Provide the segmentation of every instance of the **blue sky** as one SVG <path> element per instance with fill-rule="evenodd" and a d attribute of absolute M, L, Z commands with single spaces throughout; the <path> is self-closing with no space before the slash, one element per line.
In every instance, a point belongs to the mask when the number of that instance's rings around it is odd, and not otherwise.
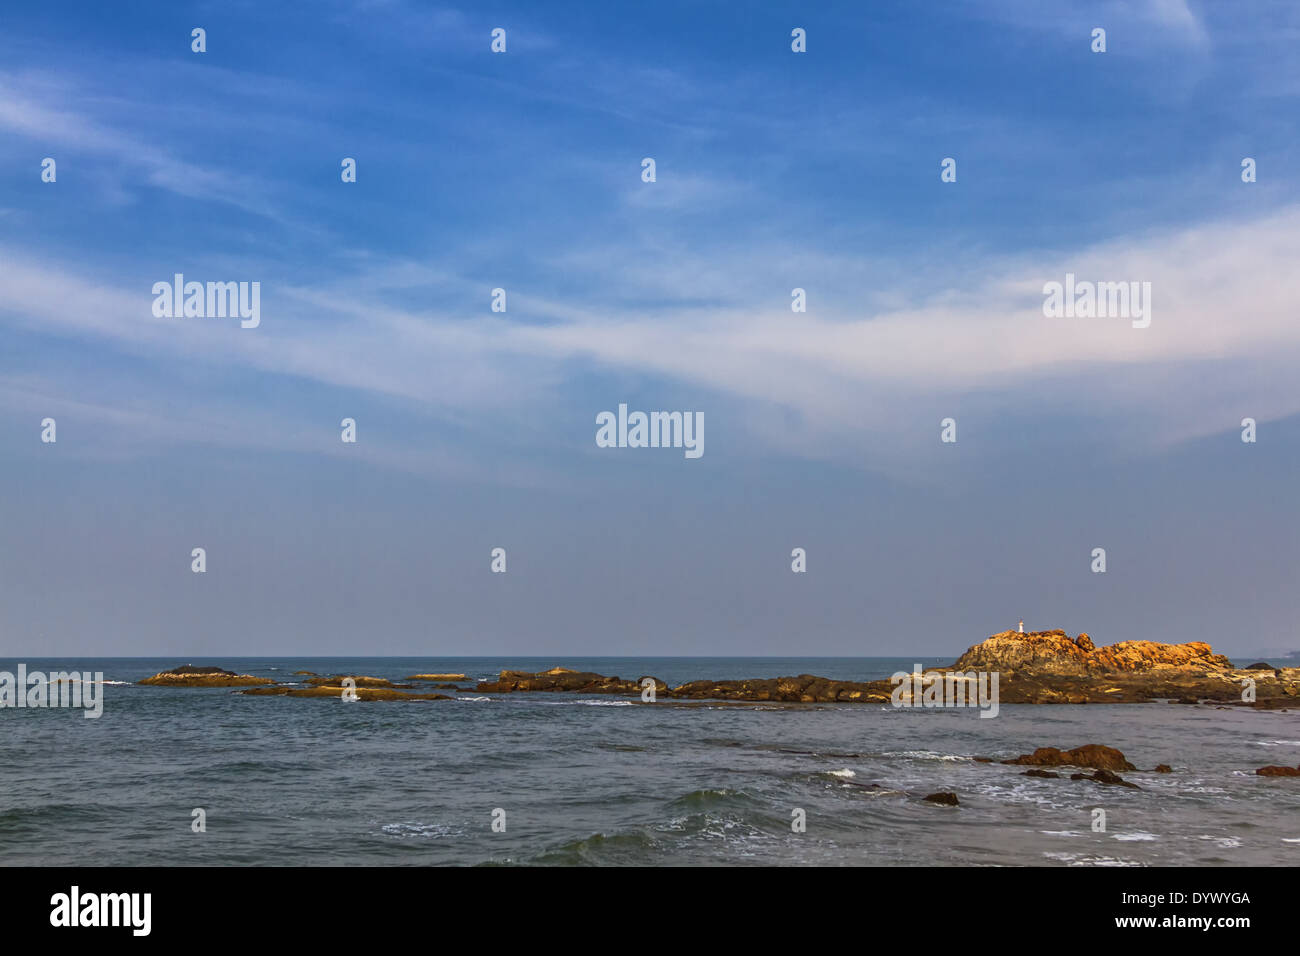
<path fill-rule="evenodd" d="M 1207 640 L 1231 654 L 1300 646 L 1296 601 L 1300 210 L 1296 187 L 1300 9 L 1289 3 L 1061 2 L 746 4 L 501 3 L 466 7 L 377 2 L 24 5 L 0 16 L 0 523 L 0 642 L 17 654 L 949 654 L 1017 621 L 1114 639 Z M 1152 323 L 1043 317 L 1041 287 L 1066 275 L 1153 283 Z M 261 324 L 152 317 L 152 284 L 180 272 L 194 280 L 261 282 Z M 703 412 L 706 453 L 595 447 L 595 414 L 618 406 Z M 790 548 L 808 549 L 808 574 L 791 574 Z M 491 548 L 507 548 L 508 573 L 489 573 Z M 940 419 L 958 420 L 957 444 L 939 443 Z M 190 548 L 207 548 L 208 572 L 190 573 Z M 358 443 L 339 441 L 341 418 L 357 419 Z M 1107 548 L 1107 574 L 1090 573 L 1092 548 Z M 1245 416 L 1259 421 L 1257 444 L 1239 441 Z M 341 158 L 357 159 L 357 183 L 340 182 Z M 40 443 L 44 417 L 58 420 L 58 443 Z M 793 287 L 807 289 L 808 313 L 790 312 Z M 942 158 L 957 159 L 957 183 L 939 181 Z M 207 53 L 190 52 L 191 28 L 207 30 Z M 507 30 L 507 53 L 489 51 L 492 28 Z M 489 311 L 494 287 L 507 289 L 508 312 Z M 1107 29 L 1107 52 L 1090 52 L 1092 28 Z M 1242 157 L 1256 159 L 1258 182 L 1241 182 Z M 807 30 L 807 53 L 790 51 L 792 28 Z M 40 182 L 45 156 L 57 159 L 57 183 Z M 642 158 L 656 159 L 657 182 L 641 182 Z"/>

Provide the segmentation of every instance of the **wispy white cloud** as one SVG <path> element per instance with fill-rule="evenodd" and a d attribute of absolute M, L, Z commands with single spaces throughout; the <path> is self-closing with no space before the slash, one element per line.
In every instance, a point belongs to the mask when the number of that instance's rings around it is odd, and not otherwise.
<path fill-rule="evenodd" d="M 1018 415 L 1055 410 L 1114 425 L 1117 443 L 1133 437 L 1150 447 L 1231 429 L 1244 414 L 1264 421 L 1300 412 L 1300 388 L 1288 372 L 1300 359 L 1300 325 L 1293 320 L 1300 279 L 1291 265 L 1300 254 L 1300 206 L 1259 219 L 1211 224 L 1059 254 L 1016 257 L 949 281 L 903 308 L 869 314 L 819 307 L 804 315 L 791 313 L 785 296 L 775 301 L 736 295 L 723 305 L 608 314 L 596 308 L 543 298 L 532 304 L 556 317 L 547 324 L 527 324 L 488 314 L 434 314 L 376 301 L 383 288 L 448 278 L 402 264 L 317 287 L 266 285 L 261 329 L 245 331 L 221 320 L 152 318 L 148 288 L 127 289 L 9 248 L 0 287 L 6 321 L 29 332 L 88 338 L 151 361 L 212 362 L 401 400 L 422 413 L 456 423 L 510 421 L 539 407 L 559 407 L 575 399 L 568 374 L 577 365 L 686 387 L 741 410 L 761 447 L 822 459 L 850 458 L 885 467 L 931 444 L 934 409 L 991 408 Z M 1052 319 L 1042 315 L 1042 285 L 1070 273 L 1098 281 L 1150 281 L 1154 292 L 1151 327 L 1135 330 L 1127 319 Z M 663 288 L 688 287 L 700 264 L 679 256 L 657 264 Z M 786 409 L 805 425 L 795 436 L 763 410 Z M 754 283 L 775 267 L 771 261 L 753 261 L 745 277 Z M 619 264 L 612 256 L 591 282 L 607 283 Z M 536 436 L 540 445 L 565 438 Z"/>

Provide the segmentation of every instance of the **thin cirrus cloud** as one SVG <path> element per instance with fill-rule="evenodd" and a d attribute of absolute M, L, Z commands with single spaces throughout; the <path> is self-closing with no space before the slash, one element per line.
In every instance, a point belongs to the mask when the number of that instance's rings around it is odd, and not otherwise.
<path fill-rule="evenodd" d="M 522 407 L 582 400 L 563 372 L 573 364 L 686 386 L 733 403 L 783 406 L 801 415 L 809 431 L 797 449 L 779 434 L 757 436 L 801 454 L 835 459 L 846 438 L 868 434 L 915 433 L 915 415 L 938 399 L 993 392 L 1007 409 L 1035 408 L 1085 395 L 1086 415 L 1097 420 L 1142 416 L 1147 434 L 1165 442 L 1223 431 L 1237 423 L 1224 417 L 1225 401 L 1264 421 L 1300 412 L 1300 392 L 1281 371 L 1296 364 L 1300 340 L 1291 305 L 1300 295 L 1300 278 L 1290 266 L 1300 254 L 1300 208 L 1289 207 L 1262 218 L 1182 228 L 1139 240 L 1117 240 L 1073 253 L 1010 260 L 979 275 L 954 276 L 949 286 L 905 308 L 863 316 L 847 310 L 792 313 L 787 302 L 733 301 L 720 306 L 606 313 L 596 306 L 539 298 L 524 304 L 553 318 L 543 325 L 480 315 L 439 314 L 376 301 L 386 293 L 384 275 L 336 280 L 325 289 L 268 284 L 261 329 L 246 331 L 217 319 L 155 319 L 148 290 L 122 288 L 8 249 L 0 290 L 10 321 L 36 334 L 93 339 L 149 361 L 218 361 L 268 376 L 296 376 L 328 386 L 406 400 L 452 418 L 514 414 Z M 1152 325 L 1138 330 L 1125 318 L 1047 318 L 1042 312 L 1044 282 L 1062 281 L 1068 271 L 1082 280 L 1151 282 Z M 419 281 L 420 271 L 409 267 L 388 270 L 389 282 L 406 289 Z M 666 285 L 691 272 L 692 261 L 659 263 Z M 1214 362 L 1216 385 L 1204 382 L 1206 362 Z M 752 263 L 754 282 L 771 264 Z"/>

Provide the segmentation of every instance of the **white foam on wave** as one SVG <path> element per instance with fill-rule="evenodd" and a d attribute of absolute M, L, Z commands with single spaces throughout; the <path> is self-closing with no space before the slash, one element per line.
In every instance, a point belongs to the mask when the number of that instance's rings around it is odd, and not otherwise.
<path fill-rule="evenodd" d="M 73 684 L 98 684 L 108 686 L 131 686 L 133 682 L 106 679 L 97 681 L 93 680 L 86 680 L 78 678 L 65 678 L 58 680 L 46 680 L 43 685 L 36 686 L 46 686 L 52 684 L 56 685 L 64 683 Z"/>
<path fill-rule="evenodd" d="M 454 698 L 460 701 L 479 702 L 490 701 L 492 698 L 485 696 L 479 696 L 469 697 L 462 696 Z"/>
<path fill-rule="evenodd" d="M 1267 747 L 1282 746 L 1300 746 L 1300 741 L 1296 740 L 1273 740 L 1269 741 L 1252 741 L 1254 745 Z"/>
<path fill-rule="evenodd" d="M 1038 831 L 1044 835 L 1066 837 L 1077 837 L 1085 835 L 1079 831 L 1068 831 Z"/>
<path fill-rule="evenodd" d="M 960 756 L 940 753 L 935 751 L 923 750 L 910 750 L 908 751 L 893 751 L 883 752 L 881 756 L 892 757 L 903 757 L 915 759 L 926 759 L 952 762 L 965 761 L 970 761 L 974 758 L 966 756 Z"/>
<path fill-rule="evenodd" d="M 428 837 L 437 837 L 453 835 L 462 831 L 462 829 L 443 824 L 431 824 L 402 822 L 386 824 L 380 828 L 387 835 L 403 837 L 409 836 Z"/>
<path fill-rule="evenodd" d="M 1048 858 L 1058 860 L 1072 866 L 1111 866 L 1120 867 L 1141 866 L 1142 864 L 1136 861 L 1130 861 L 1117 858 L 1101 856 L 1086 856 L 1076 853 L 1054 852 L 1046 852 L 1042 855 Z"/>
<path fill-rule="evenodd" d="M 570 702 L 579 705 L 592 706 L 615 707 L 627 707 L 634 706 L 633 702 L 629 701 L 582 700 Z"/>
<path fill-rule="evenodd" d="M 1197 839 L 1214 842 L 1221 847 L 1228 848 L 1233 848 L 1242 846 L 1242 841 L 1234 837 L 1223 837 L 1211 835 L 1198 835 Z"/>
<path fill-rule="evenodd" d="M 1138 831 L 1131 833 L 1118 833 L 1113 835 L 1113 839 L 1123 842 L 1145 842 L 1156 841 L 1160 838 L 1157 835 Z"/>
<path fill-rule="evenodd" d="M 851 769 L 843 768 L 845 769 L 828 771 L 828 775 L 836 777 L 847 778 L 851 778 L 856 777 L 856 772 Z"/>

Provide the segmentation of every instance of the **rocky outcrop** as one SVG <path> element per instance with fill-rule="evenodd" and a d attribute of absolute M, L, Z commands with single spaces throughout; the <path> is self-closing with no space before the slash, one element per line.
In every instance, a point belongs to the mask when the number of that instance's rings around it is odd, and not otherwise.
<path fill-rule="evenodd" d="M 559 667 L 547 671 L 535 673 L 512 671 L 501 671 L 497 681 L 479 682 L 476 691 L 487 693 L 505 693 L 523 691 L 546 692 L 579 692 L 583 693 L 639 695 L 642 691 L 642 677 L 635 680 L 625 680 L 616 676 L 607 676 L 589 672 L 581 672 Z M 655 684 L 656 695 L 668 692 L 668 686 L 662 681 L 652 678 Z"/>
<path fill-rule="evenodd" d="M 181 687 L 231 687 L 265 685 L 271 685 L 275 683 L 272 679 L 237 673 L 212 666 L 182 665 L 171 670 L 162 672 L 137 682 L 142 685 Z"/>
<path fill-rule="evenodd" d="M 864 683 L 840 681 L 805 674 L 800 676 L 763 679 L 711 681 L 707 680 L 689 682 L 672 689 L 665 696 L 677 699 L 704 699 L 812 703 L 861 702 L 890 702 L 891 688 L 887 681 Z"/>
<path fill-rule="evenodd" d="M 1138 769 L 1127 760 L 1122 752 L 1116 749 L 1102 745 L 1091 744 L 1065 751 L 1052 747 L 1037 748 L 1034 753 L 1003 761 L 1006 765 L 1055 766 L 1071 766 L 1110 771 L 1124 770 L 1133 771 Z"/>
<path fill-rule="evenodd" d="M 967 650 L 953 666 L 954 670 L 996 671 L 1006 676 L 1027 670 L 1037 675 L 1089 677 L 1152 671 L 1167 668 L 1220 674 L 1232 671 L 1234 667 L 1228 658 L 1214 654 L 1210 645 L 1202 642 L 1167 644 L 1148 641 L 1127 641 L 1097 648 L 1086 633 L 1071 640 L 1063 630 L 1023 633 L 1008 631 L 996 634 Z"/>
<path fill-rule="evenodd" d="M 1098 647 L 1086 633 L 1072 639 L 1061 629 L 1037 632 L 1003 631 L 968 649 L 951 668 L 935 668 L 940 671 L 999 673 L 1001 703 L 1127 703 L 1165 699 L 1193 705 L 1203 701 L 1243 705 L 1243 687 L 1252 686 L 1257 699 L 1248 705 L 1263 709 L 1276 709 L 1300 704 L 1300 669 L 1239 669 L 1204 642 L 1169 644 L 1146 641 L 1129 641 Z"/>
<path fill-rule="evenodd" d="M 1293 776 L 1300 777 L 1300 766 L 1294 767 L 1271 765 L 1257 769 L 1256 774 L 1262 776 Z"/>
<path fill-rule="evenodd" d="M 1230 661 L 1203 642 L 1164 644 L 1148 641 L 1129 641 L 1098 647 L 1086 633 L 1071 640 L 1062 629 L 1037 632 L 1002 632 L 967 650 L 951 667 L 931 667 L 926 673 L 971 686 L 971 675 L 997 674 L 999 704 L 1086 703 L 1131 703 L 1165 699 L 1195 705 L 1203 701 L 1277 710 L 1300 705 L 1300 668 L 1236 670 Z M 852 682 L 804 674 L 772 678 L 691 681 L 672 688 L 656 678 L 656 699 L 705 700 L 763 703 L 891 703 L 895 687 L 890 681 Z M 571 692 L 640 695 L 642 679 L 630 680 L 557 667 L 540 673 L 502 671 L 497 680 L 478 683 L 477 690 L 485 693 L 536 692 Z M 1242 700 L 1244 686 L 1254 688 L 1255 701 Z M 907 703 L 912 703 L 910 682 L 900 689 Z"/>

